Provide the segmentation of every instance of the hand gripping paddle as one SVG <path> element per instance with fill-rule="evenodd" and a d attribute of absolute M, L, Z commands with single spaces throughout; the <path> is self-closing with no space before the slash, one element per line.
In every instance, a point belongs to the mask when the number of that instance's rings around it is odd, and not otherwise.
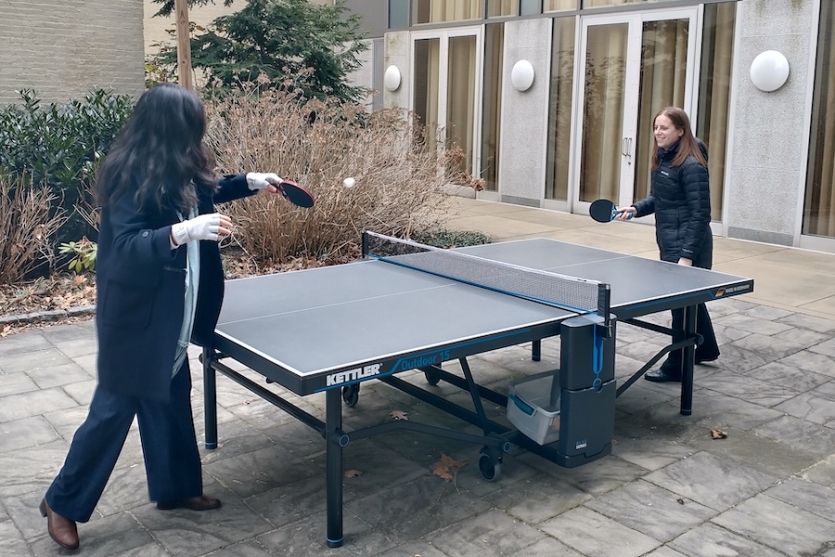
<path fill-rule="evenodd" d="M 304 208 L 311 208 L 314 204 L 314 197 L 312 193 L 302 186 L 291 181 L 283 180 L 276 188 L 282 196 L 295 205 Z"/>
<path fill-rule="evenodd" d="M 618 214 L 617 207 L 613 202 L 606 199 L 599 199 L 591 203 L 589 210 L 589 214 L 593 220 L 603 223 L 607 223 L 613 220 Z M 630 213 L 628 218 L 632 218 L 632 214 Z"/>

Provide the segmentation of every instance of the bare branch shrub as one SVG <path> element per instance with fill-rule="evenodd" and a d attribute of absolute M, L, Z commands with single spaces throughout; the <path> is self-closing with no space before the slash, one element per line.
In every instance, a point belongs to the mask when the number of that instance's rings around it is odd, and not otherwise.
<path fill-rule="evenodd" d="M 235 240 L 254 259 L 281 263 L 297 255 L 337 261 L 358 255 L 361 231 L 365 229 L 405 238 L 439 227 L 446 218 L 448 195 L 445 191 L 444 162 L 425 150 L 417 139 L 407 113 L 400 111 L 382 111 L 372 115 L 362 114 L 362 107 L 350 108 L 313 101 L 302 104 L 290 92 L 278 91 L 251 95 L 209 105 L 209 126 L 207 140 L 216 152 L 219 173 L 231 173 L 252 171 L 271 172 L 307 187 L 317 199 L 312 209 L 299 209 L 279 197 L 263 194 L 233 203 L 225 209 L 236 223 Z M 351 188 L 343 187 L 343 179 L 353 177 L 357 184 Z"/>
<path fill-rule="evenodd" d="M 50 239 L 66 221 L 66 217 L 62 209 L 58 208 L 57 197 L 45 183 L 37 186 L 27 184 L 27 175 L 18 178 L 0 177 L 0 284 L 9 284 L 23 281 L 27 275 L 45 262 L 51 265 L 54 257 Z"/>

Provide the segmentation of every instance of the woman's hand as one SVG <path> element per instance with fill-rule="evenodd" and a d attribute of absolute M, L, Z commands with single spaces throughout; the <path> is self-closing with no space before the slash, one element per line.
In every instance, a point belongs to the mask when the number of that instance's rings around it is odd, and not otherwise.
<path fill-rule="evenodd" d="M 617 214 L 615 218 L 621 220 L 628 220 L 636 216 L 638 210 L 633 206 L 629 206 L 625 207 L 617 208 Z"/>
<path fill-rule="evenodd" d="M 265 189 L 271 193 L 278 193 L 277 185 L 278 187 L 283 180 L 274 173 L 261 173 L 251 172 L 246 174 L 247 183 L 250 190 L 260 190 Z"/>
<path fill-rule="evenodd" d="M 687 258 L 682 257 L 678 260 L 678 264 L 680 265 L 687 266 L 692 266 L 693 264 L 692 260 Z"/>

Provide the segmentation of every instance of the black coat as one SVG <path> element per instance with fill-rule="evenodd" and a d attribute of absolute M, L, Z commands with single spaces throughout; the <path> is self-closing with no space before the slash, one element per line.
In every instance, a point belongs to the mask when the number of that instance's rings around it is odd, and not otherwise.
<path fill-rule="evenodd" d="M 168 399 L 177 342 L 183 320 L 185 296 L 186 245 L 172 250 L 170 244 L 171 225 L 179 221 L 174 207 L 149 216 L 140 212 L 132 195 L 124 195 L 105 206 L 102 211 L 97 258 L 97 297 L 96 322 L 98 341 L 97 371 L 100 385 L 108 390 L 125 395 L 164 401 Z M 218 242 L 200 241 L 200 272 L 197 305 L 192 337 L 192 341 L 202 345 L 210 345 L 222 302 L 224 280 Z M 198 214 L 215 213 L 214 204 L 247 196 L 256 193 L 248 189 L 245 174 L 221 178 L 215 198 L 200 198 L 198 204 Z"/>
<path fill-rule="evenodd" d="M 680 166 L 674 168 L 671 164 L 678 150 L 674 148 L 659 157 L 659 168 L 652 172 L 651 193 L 648 197 L 634 204 L 637 211 L 636 217 L 640 217 L 655 213 L 656 225 L 656 238 L 662 260 L 675 263 L 681 258 L 691 259 L 694 266 L 710 269 L 712 265 L 712 233 L 710 228 L 711 212 L 708 169 L 692 156 L 688 157 Z"/>

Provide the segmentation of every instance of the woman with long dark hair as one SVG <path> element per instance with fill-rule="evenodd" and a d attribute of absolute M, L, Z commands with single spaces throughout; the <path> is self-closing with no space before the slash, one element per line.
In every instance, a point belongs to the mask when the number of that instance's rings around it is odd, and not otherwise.
<path fill-rule="evenodd" d="M 96 194 L 102 209 L 98 246 L 96 327 L 99 351 L 97 361 L 98 382 L 85 420 L 74 436 L 65 463 L 40 503 L 41 514 L 47 517 L 49 535 L 62 547 L 75 550 L 79 545 L 76 523 L 88 521 L 103 491 L 121 451 L 134 417 L 138 420 L 150 497 L 161 511 L 178 508 L 202 511 L 220 508 L 222 502 L 203 493 L 201 470 L 191 407 L 191 379 L 187 354 L 188 342 L 209 345 L 220 310 L 223 293 L 223 276 L 218 241 L 232 233 L 232 220 L 214 210 L 214 204 L 252 195 L 263 189 L 275 194 L 281 181 L 276 174 L 248 173 L 217 178 L 212 171 L 212 156 L 203 141 L 206 125 L 204 106 L 193 92 L 167 83 L 144 92 L 97 175 Z"/>
<path fill-rule="evenodd" d="M 655 214 L 657 243 L 660 249 L 660 257 L 663 261 L 708 269 L 712 268 L 712 232 L 710 228 L 711 210 L 706 146 L 693 135 L 689 118 L 682 108 L 668 107 L 656 114 L 653 127 L 655 144 L 652 157 L 651 194 L 632 206 L 618 208 L 618 219 L 625 219 Z M 699 304 L 697 310 L 696 332 L 704 339 L 696 348 L 695 362 L 702 363 L 716 360 L 720 354 L 709 315 L 704 304 Z M 683 358 L 681 349 L 670 352 L 660 368 L 644 374 L 647 380 L 658 382 L 681 381 Z M 684 323 L 684 309 L 672 310 L 672 327 L 675 341 L 683 339 Z"/>

